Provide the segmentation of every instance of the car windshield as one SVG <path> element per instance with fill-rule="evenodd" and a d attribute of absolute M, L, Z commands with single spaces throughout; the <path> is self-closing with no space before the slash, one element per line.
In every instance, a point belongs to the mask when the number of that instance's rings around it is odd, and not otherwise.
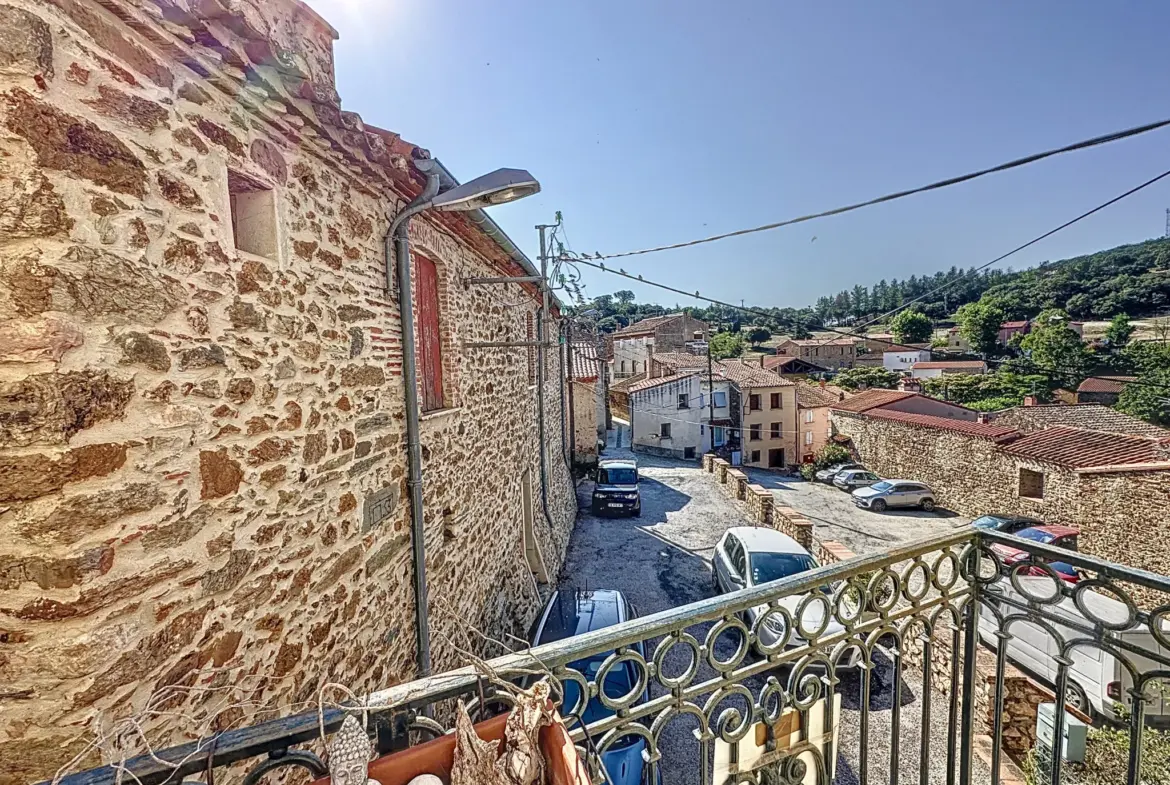
<path fill-rule="evenodd" d="M 991 516 L 983 516 L 976 519 L 971 523 L 973 527 L 981 529 L 989 529 L 993 530 L 998 529 L 1002 521 L 1002 519 Z"/>
<path fill-rule="evenodd" d="M 791 576 L 818 567 L 816 562 L 809 554 L 791 553 L 766 553 L 762 552 L 750 554 L 750 561 L 753 586 Z"/>
<path fill-rule="evenodd" d="M 637 481 L 637 474 L 635 469 L 622 467 L 599 468 L 599 477 L 598 481 L 600 484 L 621 485 L 634 485 Z"/>
<path fill-rule="evenodd" d="M 888 482 L 883 481 L 875 484 L 870 487 L 874 490 L 880 491 L 884 491 L 889 490 L 893 488 L 892 484 Z"/>
<path fill-rule="evenodd" d="M 1033 528 L 1029 528 L 1018 532 L 1016 536 L 1026 539 L 1042 543 L 1049 543 L 1056 538 L 1048 532 Z"/>

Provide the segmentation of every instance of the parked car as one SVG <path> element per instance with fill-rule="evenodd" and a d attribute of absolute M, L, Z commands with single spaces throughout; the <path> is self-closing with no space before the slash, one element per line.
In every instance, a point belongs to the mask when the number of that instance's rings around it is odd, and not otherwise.
<path fill-rule="evenodd" d="M 1130 712 L 1133 708 L 1130 690 L 1134 685 L 1131 675 L 1109 650 L 1080 646 L 1068 650 L 1070 662 L 1065 703 L 1092 717 L 1101 717 L 1114 721 L 1119 720 L 1113 704 L 1120 704 Z M 1038 624 L 1017 622 L 1010 627 L 1011 637 L 1007 643 L 1007 660 L 1053 688 L 1058 676 L 1059 643 Z M 1136 653 L 1138 649 L 1165 658 L 1170 656 L 1170 651 L 1156 640 L 1145 623 L 1136 622 L 1131 629 L 1113 632 L 1115 650 L 1123 650 L 1139 674 L 1162 669 L 1153 660 Z M 991 605 L 998 605 L 1000 613 L 1013 614 L 1021 611 L 1005 603 L 996 601 L 996 596 L 1025 604 L 1028 600 L 1009 583 L 1003 582 L 987 587 L 989 603 L 980 602 L 979 635 L 985 644 L 995 650 L 999 642 L 996 632 L 1002 628 Z M 1084 606 L 1095 618 L 1124 619 L 1130 614 L 1125 604 L 1108 596 L 1088 590 L 1081 597 Z M 1144 705 L 1147 724 L 1163 727 L 1170 725 L 1170 695 L 1157 688 L 1145 690 L 1151 697 Z M 1086 616 L 1070 596 L 1043 607 L 1045 613 L 1064 618 L 1083 627 L 1092 628 L 1097 623 Z M 1022 577 L 1018 580 L 1025 594 L 1035 597 L 1051 596 L 1051 582 L 1049 578 Z M 1054 631 L 1067 641 L 1085 637 L 1080 630 L 1050 620 Z"/>
<path fill-rule="evenodd" d="M 843 471 L 855 469 L 864 469 L 865 467 L 857 463 L 838 463 L 830 466 L 815 473 L 814 477 L 816 481 L 831 484 L 836 475 Z"/>
<path fill-rule="evenodd" d="M 988 514 L 975 519 L 969 524 L 975 528 L 996 531 L 1007 534 L 1013 534 L 1023 529 L 1043 525 L 1043 521 L 1026 516 L 1002 514 Z M 968 525 L 961 523 L 957 526 Z"/>
<path fill-rule="evenodd" d="M 891 479 L 878 482 L 868 487 L 856 489 L 852 493 L 852 499 L 856 506 L 879 512 L 892 508 L 918 507 L 929 512 L 935 508 L 935 495 L 932 489 L 926 484 L 909 480 Z"/>
<path fill-rule="evenodd" d="M 1017 537 L 1077 552 L 1078 529 L 1071 527 L 1055 525 L 1041 525 L 1024 529 L 1015 533 Z M 1033 557 L 1029 552 L 1001 543 L 994 543 L 991 547 L 1000 559 L 1005 568 L 1009 568 L 1018 563 Z M 1061 561 L 1048 561 L 1042 558 L 1058 575 L 1062 580 L 1074 584 L 1080 580 L 1080 574 L 1073 566 Z M 1046 575 L 1045 571 L 1038 567 L 1031 567 L 1023 574 L 1035 576 Z"/>
<path fill-rule="evenodd" d="M 628 513 L 636 517 L 641 515 L 641 504 L 638 486 L 639 476 L 636 462 L 628 459 L 612 459 L 599 461 L 590 509 L 595 516 L 610 513 Z"/>
<path fill-rule="evenodd" d="M 728 593 L 793 576 L 820 566 L 814 557 L 791 537 L 773 529 L 761 527 L 734 527 L 727 530 L 715 547 L 712 559 L 713 579 L 716 591 Z M 774 647 L 785 631 L 777 616 L 768 616 L 760 627 L 758 635 L 763 646 Z M 813 602 L 804 610 L 803 626 L 810 630 L 819 628 L 823 620 L 822 603 Z M 779 599 L 780 605 L 795 615 L 806 593 Z M 770 607 L 765 604 L 749 608 L 744 620 L 750 628 Z M 842 657 L 840 667 L 855 667 L 860 660 L 860 653 L 854 650 Z M 829 619 L 822 636 L 838 633 L 845 628 L 834 619 Z M 803 645 L 803 640 L 795 630 L 790 639 L 791 645 Z"/>
<path fill-rule="evenodd" d="M 550 643 L 624 622 L 637 616 L 636 610 L 619 590 L 605 589 L 578 590 L 558 589 L 548 601 L 531 638 L 533 646 Z M 609 781 L 615 785 L 646 785 L 649 781 L 649 768 L 644 764 L 643 753 L 646 749 L 646 740 L 637 736 L 628 735 L 617 739 L 601 757 Z M 622 698 L 630 692 L 637 683 L 639 674 L 632 662 L 624 661 L 610 670 L 603 683 L 598 685 L 612 699 Z M 591 682 L 595 681 L 602 665 L 613 652 L 605 652 L 585 659 L 572 662 L 568 666 L 584 675 Z M 604 706 L 599 697 L 593 697 L 584 707 L 580 717 L 587 725 L 613 715 L 614 711 Z M 563 711 L 570 711 L 580 700 L 580 684 L 567 678 L 561 683 L 564 690 Z M 641 657 L 646 656 L 642 642 L 635 642 L 631 646 Z M 648 688 L 634 705 L 647 701 L 649 695 Z M 573 723 L 574 719 L 566 717 L 568 722 Z"/>
<path fill-rule="evenodd" d="M 854 469 L 840 472 L 832 479 L 832 484 L 836 487 L 847 492 L 850 492 L 858 488 L 862 488 L 867 487 L 882 480 L 882 479 L 870 471 L 863 469 Z"/>

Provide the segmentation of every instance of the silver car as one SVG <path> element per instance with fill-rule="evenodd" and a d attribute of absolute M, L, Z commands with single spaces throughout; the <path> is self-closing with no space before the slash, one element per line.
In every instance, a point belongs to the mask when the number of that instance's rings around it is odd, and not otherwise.
<path fill-rule="evenodd" d="M 856 506 L 879 512 L 892 508 L 917 507 L 929 512 L 935 508 L 935 494 L 929 486 L 920 482 L 897 479 L 880 481 L 870 487 L 855 489 L 851 495 Z"/>
<path fill-rule="evenodd" d="M 836 487 L 847 492 L 872 485 L 882 479 L 875 474 L 865 469 L 843 470 L 832 479 L 832 484 Z"/>

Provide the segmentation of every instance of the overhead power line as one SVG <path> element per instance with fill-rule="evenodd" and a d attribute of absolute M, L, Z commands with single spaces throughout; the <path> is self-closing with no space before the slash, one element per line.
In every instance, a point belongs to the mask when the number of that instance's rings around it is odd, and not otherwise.
<path fill-rule="evenodd" d="M 599 260 L 641 255 L 695 246 L 729 238 L 767 231 L 830 216 L 838 215 L 863 208 L 962 183 L 988 175 L 1016 168 L 1054 156 L 1085 149 L 1140 135 L 1170 125 L 1170 119 L 1156 122 L 1096 137 L 1046 151 L 1025 156 L 988 168 L 938 181 L 911 189 L 891 193 L 875 198 L 825 211 L 745 229 L 724 233 L 689 241 L 619 253 L 586 255 L 589 259 Z"/>

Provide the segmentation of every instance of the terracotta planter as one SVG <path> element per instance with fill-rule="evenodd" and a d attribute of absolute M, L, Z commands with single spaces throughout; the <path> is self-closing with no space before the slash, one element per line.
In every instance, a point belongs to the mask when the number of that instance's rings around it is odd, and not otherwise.
<path fill-rule="evenodd" d="M 414 776 L 427 773 L 437 775 L 447 783 L 450 776 L 456 741 L 454 733 L 371 761 L 368 769 L 370 778 L 384 785 L 407 785 Z M 590 785 L 586 767 L 579 757 L 575 747 L 558 715 L 556 721 L 540 730 L 539 742 L 544 755 L 550 785 Z M 474 725 L 477 734 L 482 740 L 503 742 L 504 731 L 508 715 L 504 714 Z M 330 778 L 326 777 L 314 781 L 311 785 L 328 785 Z"/>

